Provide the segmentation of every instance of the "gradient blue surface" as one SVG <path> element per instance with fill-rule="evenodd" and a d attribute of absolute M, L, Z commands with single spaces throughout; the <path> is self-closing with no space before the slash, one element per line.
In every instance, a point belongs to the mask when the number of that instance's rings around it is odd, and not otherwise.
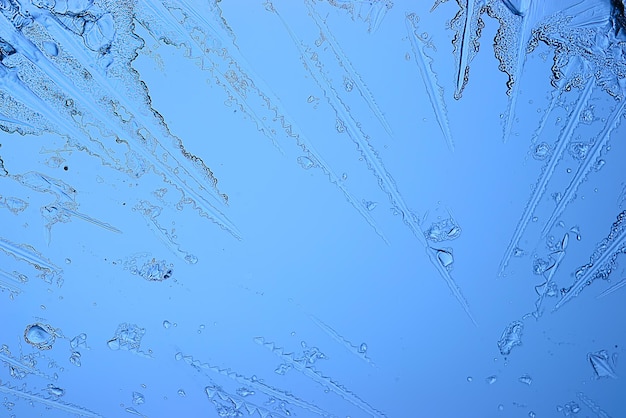
<path fill-rule="evenodd" d="M 622 0 L 573 2 L 547 6 L 531 1 L 437 1 L 434 5 L 408 1 L 356 0 L 247 2 L 178 0 L 145 2 L 67 1 L 0 3 L 0 311 L 5 319 L 0 334 L 0 415 L 9 417 L 124 416 L 169 417 L 616 417 L 625 416 L 623 372 L 625 312 L 623 306 L 626 190 L 624 173 L 625 23 Z"/>

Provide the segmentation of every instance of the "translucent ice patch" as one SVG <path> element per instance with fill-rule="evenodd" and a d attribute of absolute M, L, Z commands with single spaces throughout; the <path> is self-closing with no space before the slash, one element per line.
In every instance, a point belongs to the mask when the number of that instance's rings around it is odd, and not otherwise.
<path fill-rule="evenodd" d="M 501 354 L 505 356 L 510 354 L 510 353 L 513 348 L 522 344 L 522 340 L 521 342 L 524 327 L 523 323 L 519 321 L 514 321 L 507 326 L 503 332 L 501 338 L 499 339 L 497 344 Z"/>
<path fill-rule="evenodd" d="M 607 378 L 618 379 L 615 371 L 615 361 L 617 357 L 617 354 L 610 356 L 606 350 L 600 350 L 600 351 L 588 353 L 587 358 L 593 369 L 594 373 L 596 379 Z"/>

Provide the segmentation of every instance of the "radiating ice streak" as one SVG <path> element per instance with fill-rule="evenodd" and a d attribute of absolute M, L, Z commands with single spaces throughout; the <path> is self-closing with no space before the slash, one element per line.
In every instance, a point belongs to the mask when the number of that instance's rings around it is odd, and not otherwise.
<path fill-rule="evenodd" d="M 19 388 L 12 386 L 8 383 L 4 383 L 0 381 L 0 392 L 4 393 L 4 394 L 21 398 L 33 403 L 38 403 L 45 406 L 47 408 L 62 411 L 82 417 L 93 418 L 102 418 L 102 416 L 83 407 L 79 406 L 51 397 L 47 397 L 33 393 L 24 388 Z"/>
<path fill-rule="evenodd" d="M 279 103 L 279 101 L 263 83 L 259 76 L 254 75 L 253 79 L 246 74 L 252 71 L 247 64 L 244 72 L 239 63 L 245 64 L 245 58 L 241 56 L 231 56 L 226 48 L 219 49 L 219 55 L 215 52 L 215 48 L 208 48 L 200 41 L 181 28 L 179 23 L 175 21 L 166 7 L 149 2 L 145 2 L 141 5 L 146 8 L 155 16 L 161 20 L 169 23 L 168 28 L 175 30 L 188 47 L 190 55 L 194 50 L 198 53 L 198 57 L 211 59 L 213 54 L 236 69 L 245 79 L 248 89 L 257 93 L 262 100 L 263 104 L 270 112 L 273 118 L 281 127 L 289 137 L 294 139 L 296 143 L 324 174 L 343 194 L 346 199 L 359 213 L 381 238 L 389 245 L 389 242 L 370 214 L 348 190 L 341 179 L 326 162 L 311 143 L 300 131 L 294 122 L 288 121 L 288 116 L 272 103 Z M 185 12 L 199 22 L 202 30 L 210 32 L 219 40 L 220 34 L 214 29 L 213 25 L 184 0 L 178 0 L 178 4 L 185 5 Z M 217 72 L 225 79 L 225 75 L 219 72 L 217 68 L 211 68 L 211 72 Z M 227 94 L 239 94 L 232 91 L 228 88 Z M 230 83 L 226 82 L 221 84 L 227 87 Z M 268 133 L 273 130 L 267 128 Z M 262 89 L 255 85 L 260 84 Z M 268 137 L 274 141 L 273 136 Z M 188 17 L 185 21 L 190 21 Z M 245 97 L 242 98 L 245 103 Z"/>
<path fill-rule="evenodd" d="M 196 19 L 201 19 L 202 29 L 210 32 L 206 36 L 216 36 L 213 40 L 214 45 L 208 47 L 187 31 L 182 22 L 180 22 L 172 15 L 172 11 L 160 1 L 141 3 L 159 22 L 165 23 L 166 30 L 174 30 L 184 44 L 190 57 L 210 58 L 211 54 L 229 64 L 222 49 L 220 36 L 209 22 L 196 12 L 194 8 L 188 7 L 183 11 Z M 236 101 L 241 107 L 241 111 L 250 116 L 256 125 L 258 130 L 270 139 L 275 148 L 284 154 L 276 139 L 273 131 L 264 120 L 247 101 L 245 90 L 235 87 L 238 80 L 237 74 L 229 71 L 225 72 L 219 69 L 218 65 L 212 65 L 209 70 L 216 78 L 217 83 L 224 88 L 230 99 Z M 158 29 L 139 18 L 141 22 L 151 34 L 157 35 Z M 177 12 L 181 10 L 172 6 Z M 185 23 L 190 19 L 186 16 Z M 165 38 L 165 34 L 160 35 Z"/>
<path fill-rule="evenodd" d="M 368 139 L 361 129 L 359 123 L 355 121 L 346 105 L 341 99 L 326 75 L 321 63 L 316 59 L 317 55 L 304 46 L 269 0 L 265 4 L 268 11 L 275 13 L 283 25 L 299 51 L 301 59 L 305 67 L 324 95 L 337 116 L 345 125 L 347 134 L 356 145 L 369 170 L 373 172 L 382 191 L 386 194 L 395 210 L 401 215 L 403 222 L 411 231 L 425 249 L 432 264 L 434 264 L 461 306 L 475 325 L 477 324 L 471 313 L 469 307 L 458 286 L 447 270 L 441 264 L 434 253 L 430 248 L 415 216 L 407 206 L 403 198 L 397 189 L 395 181 L 385 167 L 377 152 L 372 146 Z M 315 74 L 314 69 L 318 72 L 319 76 Z"/>
<path fill-rule="evenodd" d="M 611 286 L 604 291 L 595 298 L 599 299 L 608 296 L 608 295 L 613 293 L 626 286 L 626 278 L 625 278 Z"/>
<path fill-rule="evenodd" d="M 378 106 L 371 92 L 359 74 L 354 68 L 351 62 L 343 51 L 326 23 L 325 19 L 322 19 L 313 6 L 311 0 L 306 0 L 305 3 L 308 9 L 310 15 L 314 20 L 326 40 L 330 46 L 340 66 L 344 68 L 359 91 L 362 97 L 366 102 L 371 111 L 375 114 L 381 124 L 389 136 L 393 136 L 392 131 L 383 113 Z"/>
<path fill-rule="evenodd" d="M 0 251 L 2 251 L 9 255 L 13 256 L 15 259 L 24 261 L 36 268 L 38 270 L 46 269 L 52 271 L 60 271 L 61 269 L 30 246 L 25 244 L 16 244 L 4 238 L 0 238 Z"/>
<path fill-rule="evenodd" d="M 179 184 L 171 184 L 184 194 L 190 195 L 195 203 L 194 209 L 198 210 L 202 216 L 205 216 L 240 240 L 240 235 L 233 223 L 220 211 L 186 181 L 185 177 L 196 184 L 199 190 L 209 190 L 187 171 L 183 164 L 159 142 L 149 140 L 144 134 L 141 140 L 134 142 L 140 144 L 139 149 L 145 158 L 158 168 L 165 181 L 171 176 L 175 177 Z M 97 104 L 93 104 L 83 98 L 85 96 L 35 45 L 19 31 L 9 29 L 8 20 L 3 15 L 0 20 L 4 19 L 6 24 L 0 26 L 0 37 L 11 42 L 12 46 L 51 79 L 58 86 L 71 94 L 74 99 L 79 102 L 101 121 L 109 120 L 109 116 L 104 114 Z M 83 54 L 82 58 L 87 61 L 86 67 L 94 68 L 92 76 L 101 84 L 109 87 L 107 92 L 115 97 L 118 102 L 122 104 L 125 109 L 130 109 L 134 107 L 124 94 L 120 94 L 119 88 L 110 84 L 110 80 L 102 74 L 98 68 L 93 65 L 93 59 L 89 59 L 87 55 Z M 186 158 L 201 166 L 212 184 L 210 196 L 220 203 L 224 203 L 224 197 L 217 192 L 216 185 L 217 181 L 203 164 L 201 160 L 187 152 L 178 139 L 179 149 Z M 139 126 L 135 126 L 137 134 L 141 137 L 141 130 L 147 127 L 158 130 L 162 129 L 154 121 L 146 119 L 141 112 L 135 112 L 132 117 L 143 124 Z M 158 155 L 167 155 L 167 161 L 174 163 L 175 169 L 166 163 Z M 126 137 L 125 133 L 118 132 L 118 137 Z M 165 136 L 171 136 L 168 131 Z M 156 149 L 150 150 L 150 145 Z M 79 46 L 73 49 L 80 50 Z"/>
<path fill-rule="evenodd" d="M 609 414 L 601 408 L 591 399 L 581 392 L 577 393 L 578 399 L 584 404 L 592 411 L 593 411 L 597 418 L 611 418 Z"/>
<path fill-rule="evenodd" d="M 8 349 L 0 349 L 0 362 L 4 362 L 6 364 L 10 367 L 18 371 L 24 375 L 34 375 L 43 378 L 47 380 L 54 380 L 54 378 L 44 373 L 36 368 L 29 365 L 23 363 L 9 354 Z"/>
<path fill-rule="evenodd" d="M 574 198 L 580 186 L 584 182 L 594 166 L 602 150 L 608 142 L 612 131 L 618 127 L 621 122 L 626 106 L 626 98 L 623 98 L 615 108 L 608 119 L 602 131 L 595 140 L 588 152 L 585 159 L 578 167 L 575 174 L 566 189 L 557 203 L 550 217 L 544 226 L 541 237 L 545 237 L 562 214 L 566 207 Z"/>
<path fill-rule="evenodd" d="M 50 107 L 49 104 L 38 96 L 20 79 L 16 70 L 5 66 L 0 61 L 0 89 L 4 90 L 20 100 L 19 101 L 33 111 L 39 113 L 50 122 L 56 125 L 64 131 L 55 133 L 67 137 L 70 143 L 74 146 L 83 150 L 87 150 L 85 146 L 79 144 L 79 138 L 85 138 L 87 135 L 69 123 Z M 88 151 L 90 155 L 100 157 L 104 162 L 104 158 L 98 154 Z"/>
<path fill-rule="evenodd" d="M 552 177 L 557 165 L 566 149 L 574 131 L 580 120 L 580 115 L 590 96 L 595 82 L 594 77 L 589 77 L 583 91 L 579 97 L 577 102 L 574 108 L 568 117 L 566 125 L 561 131 L 557 141 L 557 145 L 537 182 L 511 240 L 504 255 L 499 268 L 499 276 L 503 275 L 506 268 L 526 229 L 539 202 L 545 193 L 548 183 Z"/>
<path fill-rule="evenodd" d="M 614 229 L 609 236 L 611 237 L 609 246 L 604 240 L 594 254 L 590 263 L 578 269 L 575 275 L 575 281 L 565 292 L 563 296 L 554 307 L 553 312 L 557 310 L 566 303 L 581 293 L 584 288 L 590 285 L 596 279 L 596 275 L 604 268 L 612 262 L 614 262 L 613 258 L 619 253 L 626 250 L 626 228 L 623 224 L 626 213 L 622 212 L 614 225 Z"/>
<path fill-rule="evenodd" d="M 302 399 L 287 391 L 271 386 L 256 378 L 256 376 L 251 377 L 247 377 L 236 372 L 229 368 L 221 368 L 195 359 L 189 355 L 184 355 L 180 352 L 176 354 L 176 360 L 182 360 L 193 368 L 198 371 L 209 371 L 229 378 L 241 384 L 263 393 L 271 397 L 296 406 L 317 415 L 324 417 L 332 417 L 333 415 L 314 404 Z"/>
<path fill-rule="evenodd" d="M 181 249 L 180 244 L 176 240 L 176 236 L 171 233 L 158 222 L 157 218 L 161 213 L 162 208 L 151 204 L 149 202 L 142 200 L 138 204 L 134 209 L 140 211 L 140 212 L 146 220 L 153 231 L 162 241 L 175 255 L 183 258 L 187 263 L 192 264 L 198 263 L 197 257 L 190 253 Z"/>
<path fill-rule="evenodd" d="M 418 34 L 418 29 L 417 24 L 419 20 L 418 16 L 413 13 L 406 16 L 405 22 L 412 48 L 414 57 L 423 81 L 439 126 L 450 150 L 454 152 L 454 145 L 448 122 L 446 105 L 443 95 L 443 88 L 439 86 L 436 73 L 432 70 L 432 58 L 426 54 L 425 49 L 428 46 L 422 36 Z M 423 44 L 419 46 L 418 41 Z"/>
<path fill-rule="evenodd" d="M 366 350 L 362 350 L 360 346 L 353 345 L 352 343 L 343 337 L 336 331 L 331 327 L 313 315 L 309 314 L 310 319 L 321 329 L 335 340 L 345 347 L 350 352 L 366 362 L 371 366 L 375 367 L 375 365 L 371 359 L 366 355 Z"/>
<path fill-rule="evenodd" d="M 10 294 L 10 299 L 15 295 L 19 294 L 23 291 L 15 285 L 16 279 L 14 275 L 0 269 L 0 277 L 6 280 L 0 280 L 0 290 L 7 290 Z M 0 349 L 0 359 L 2 359 L 2 352 Z"/>
<path fill-rule="evenodd" d="M 489 15 L 499 20 L 500 24 L 496 37 L 494 47 L 496 55 L 500 62 L 500 69 L 508 74 L 507 91 L 508 99 L 506 116 L 504 128 L 504 142 L 510 137 L 519 95 L 519 87 L 529 46 L 536 24 L 545 18 L 558 12 L 562 12 L 575 14 L 578 20 L 575 24 L 581 26 L 598 24 L 596 16 L 602 14 L 603 6 L 587 5 L 583 8 L 579 7 L 582 2 L 571 0 L 560 2 L 546 2 L 534 0 L 526 0 L 516 7 L 512 7 L 509 1 L 503 1 L 507 8 L 505 9 L 500 2 L 492 3 L 488 9 Z M 507 17 L 505 10 L 510 11 L 517 16 Z M 512 55 L 509 60 L 506 59 L 508 55 Z M 510 27 L 516 20 L 517 24 Z M 513 61 L 512 67 L 508 61 Z"/>
<path fill-rule="evenodd" d="M 376 31 L 380 25 L 387 11 L 393 7 L 393 2 L 390 0 L 328 0 L 330 5 L 346 10 L 351 16 L 353 20 L 356 17 L 369 24 L 368 32 L 372 33 Z M 363 12 L 363 8 L 367 8 L 365 12 Z"/>
<path fill-rule="evenodd" d="M 367 402 L 341 384 L 331 378 L 326 376 L 322 373 L 306 363 L 295 360 L 292 353 L 286 353 L 282 347 L 278 347 L 272 342 L 268 342 L 262 337 L 258 337 L 254 339 L 256 343 L 266 348 L 279 357 L 283 361 L 314 381 L 338 395 L 358 408 L 374 417 L 385 417 L 386 415 L 373 407 Z"/>
<path fill-rule="evenodd" d="M 482 13 L 482 7 L 487 0 L 464 0 L 457 0 L 460 9 L 456 16 L 451 20 L 450 25 L 456 32 L 452 42 L 454 48 L 453 53 L 456 59 L 455 66 L 455 86 L 454 99 L 460 99 L 469 78 L 470 64 L 477 52 L 479 46 L 478 41 L 483 24 L 480 16 Z"/>

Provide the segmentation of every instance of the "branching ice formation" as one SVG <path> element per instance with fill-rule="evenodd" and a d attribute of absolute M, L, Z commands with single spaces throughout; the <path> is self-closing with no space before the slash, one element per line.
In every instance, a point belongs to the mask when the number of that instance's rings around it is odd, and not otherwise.
<path fill-rule="evenodd" d="M 563 296 L 554 307 L 553 311 L 557 310 L 569 301 L 580 294 L 584 288 L 588 287 L 594 281 L 599 278 L 603 279 L 607 279 L 614 269 L 617 256 L 626 251 L 626 210 L 617 216 L 617 220 L 613 223 L 609 234 L 597 245 L 596 249 L 590 258 L 590 262 L 580 267 L 575 273 L 575 281 L 570 287 L 561 289 Z"/>
<path fill-rule="evenodd" d="M 286 136 L 295 140 L 297 146 L 305 153 L 305 157 L 321 170 L 331 183 L 341 191 L 346 199 L 359 213 L 385 242 L 389 243 L 372 217 L 346 187 L 340 176 L 337 175 L 311 143 L 300 131 L 284 110 L 280 106 L 280 102 L 264 84 L 260 77 L 256 76 L 237 48 L 231 51 L 226 47 L 224 38 L 216 27 L 214 20 L 206 16 L 193 5 L 183 0 L 176 1 L 148 2 L 138 6 L 142 11 L 140 21 L 153 36 L 184 47 L 191 59 L 198 60 L 200 69 L 209 71 L 214 78 L 216 84 L 223 88 L 229 100 L 238 105 L 240 110 L 256 123 L 257 129 L 265 135 L 278 147 L 278 130 L 282 130 Z M 258 100 L 256 108 L 251 104 L 251 100 Z M 259 115 L 260 111 L 267 112 L 267 116 Z M 346 58 L 344 65 L 350 65 Z"/>
<path fill-rule="evenodd" d="M 459 288 L 447 269 L 443 267 L 437 258 L 436 253 L 428 245 L 417 219 L 411 210 L 407 207 L 406 203 L 397 188 L 396 182 L 386 169 L 378 153 L 370 143 L 369 136 L 364 133 L 359 124 L 352 115 L 325 72 L 323 65 L 319 60 L 316 53 L 302 43 L 271 2 L 267 1 L 265 5 L 266 9 L 277 16 L 300 52 L 300 57 L 305 68 L 323 92 L 329 104 L 334 110 L 338 120 L 342 122 L 345 131 L 356 146 L 361 156 L 376 178 L 381 189 L 388 197 L 390 202 L 395 210 L 402 218 L 403 223 L 407 226 L 425 249 L 431 263 L 435 266 L 462 308 L 473 323 L 477 324 L 466 301 Z"/>
<path fill-rule="evenodd" d="M 566 125 L 560 132 L 555 149 L 543 169 L 542 175 L 540 176 L 517 226 L 507 248 L 500 264 L 499 271 L 500 276 L 504 275 L 505 270 L 509 262 L 520 242 L 521 238 L 530 222 L 535 210 L 546 190 L 548 183 L 552 177 L 558 163 L 561 159 L 573 134 L 574 130 L 579 122 L 581 113 L 591 94 L 595 81 L 594 77 L 589 77 L 586 82 L 584 89 L 571 113 L 568 118 Z"/>
<path fill-rule="evenodd" d="M 447 110 L 443 95 L 443 89 L 438 83 L 437 76 L 432 67 L 432 58 L 427 55 L 426 48 L 434 48 L 425 37 L 425 35 L 418 33 L 418 27 L 419 17 L 413 13 L 407 15 L 405 21 L 415 60 L 419 70 L 427 92 L 439 126 L 450 150 L 454 152 L 454 145 L 447 117 Z"/>
<path fill-rule="evenodd" d="M 286 363 L 290 365 L 297 370 L 321 385 L 327 388 L 366 413 L 374 417 L 385 417 L 386 415 L 373 407 L 354 393 L 341 384 L 317 370 L 307 362 L 298 361 L 292 353 L 286 353 L 283 348 L 277 346 L 272 342 L 268 342 L 262 337 L 258 337 L 254 339 L 256 343 L 268 349 Z"/>
<path fill-rule="evenodd" d="M 24 388 L 18 388 L 7 383 L 0 382 L 0 392 L 6 395 L 18 397 L 34 403 L 38 403 L 48 408 L 66 412 L 80 417 L 93 418 L 102 418 L 102 416 L 83 407 L 69 403 L 53 397 L 46 397 L 32 392 Z"/>
<path fill-rule="evenodd" d="M 235 227 L 210 201 L 205 192 L 211 190 L 210 198 L 223 205 L 226 199 L 216 190 L 217 180 L 200 159 L 187 151 L 180 140 L 170 133 L 162 118 L 151 106 L 146 87 L 129 64 L 136 57 L 135 48 L 141 46 L 133 32 L 132 16 L 134 11 L 130 1 L 111 7 L 105 12 L 91 3 L 82 5 L 71 4 L 81 10 L 73 10 L 66 16 L 64 11 L 49 5 L 27 5 L 25 9 L 1 13 L 5 24 L 0 25 L 0 37 L 16 51 L 8 59 L 20 74 L 12 76 L 13 84 L 26 93 L 24 97 L 33 99 L 26 105 L 32 109 L 47 108 L 49 103 L 64 97 L 65 117 L 60 120 L 62 126 L 68 128 L 60 133 L 73 137 L 77 130 L 73 125 L 78 125 L 86 134 L 76 135 L 76 139 L 88 136 L 91 142 L 96 142 L 93 137 L 103 135 L 115 137 L 119 144 L 126 143 L 153 165 L 156 173 L 174 186 L 185 196 L 189 196 L 200 215 L 209 218 L 236 237 L 240 237 Z M 55 98 L 40 87 L 34 95 L 22 86 L 21 78 L 26 78 L 30 85 L 51 85 L 61 90 Z M 92 18 L 84 26 L 93 28 L 79 34 L 73 33 L 68 25 L 74 19 L 81 19 L 85 16 Z M 50 36 L 63 40 L 63 48 L 50 47 Z M 191 169 L 200 171 L 210 188 L 191 174 Z M 7 83 L 12 77 L 3 77 L 3 83 L 13 93 Z M 51 121 L 59 121 L 59 117 L 52 110 Z M 70 142 L 83 151 L 89 147 Z M 173 147 L 166 141 L 157 141 L 156 138 L 169 139 Z M 175 151 L 182 153 L 184 161 L 175 155 Z M 113 159 L 112 168 L 120 165 Z M 3 59 L 3 69 L 7 73 L 6 64 Z M 11 20 L 6 16 L 21 16 Z M 22 17 L 21 13 L 27 13 L 28 18 Z M 95 127 L 98 134 L 90 132 Z M 77 72 L 83 77 L 74 77 Z M 100 144 L 97 149 L 105 148 Z"/>

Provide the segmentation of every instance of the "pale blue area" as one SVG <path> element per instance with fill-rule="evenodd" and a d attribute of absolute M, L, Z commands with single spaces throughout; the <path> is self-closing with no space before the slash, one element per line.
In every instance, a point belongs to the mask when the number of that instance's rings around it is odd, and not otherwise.
<path fill-rule="evenodd" d="M 624 310 L 622 306 L 626 229 L 618 215 L 626 209 L 624 100 L 624 18 L 618 1 L 563 2 L 561 9 L 528 1 L 476 1 L 462 14 L 456 1 L 437 1 L 437 8 L 406 1 L 287 1 L 238 3 L 177 0 L 170 2 L 121 2 L 63 1 L 5 5 L 0 20 L 0 309 L 5 319 L 0 334 L 0 415 L 18 417 L 115 416 L 180 417 L 228 416 L 369 417 L 619 417 L 626 414 L 623 401 Z M 457 77 L 469 66 L 467 83 Z"/>

